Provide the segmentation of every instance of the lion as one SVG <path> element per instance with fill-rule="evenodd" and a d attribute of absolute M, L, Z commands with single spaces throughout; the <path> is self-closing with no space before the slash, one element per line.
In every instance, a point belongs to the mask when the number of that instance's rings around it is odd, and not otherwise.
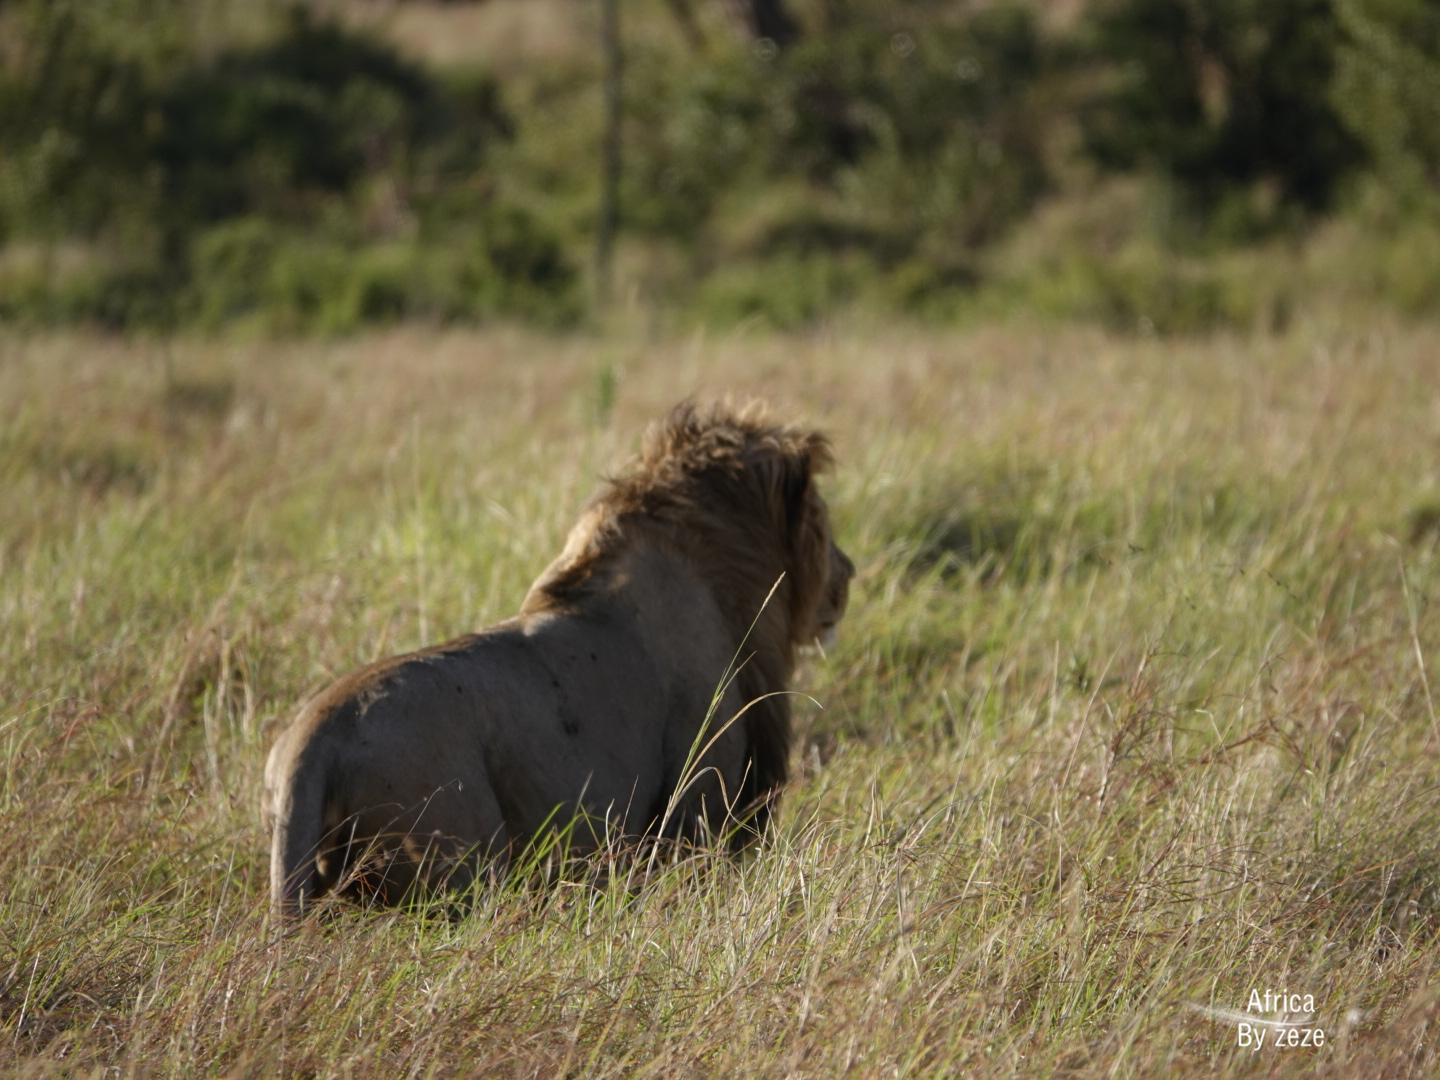
<path fill-rule="evenodd" d="M 386 906 L 502 878 L 516 856 L 543 837 L 563 834 L 569 855 L 584 856 L 616 841 L 628 848 L 651 839 L 722 843 L 737 853 L 762 835 L 787 774 L 792 737 L 788 685 L 800 647 L 832 637 L 847 605 L 853 563 L 836 544 L 815 477 L 833 464 L 830 443 L 820 432 L 770 423 L 761 405 L 698 407 L 687 401 L 648 431 L 634 466 L 592 497 L 558 556 L 530 587 L 518 615 L 484 630 L 351 672 L 308 701 L 276 742 L 266 764 L 262 816 L 271 838 L 271 904 L 282 917 L 303 913 L 328 893 Z"/>

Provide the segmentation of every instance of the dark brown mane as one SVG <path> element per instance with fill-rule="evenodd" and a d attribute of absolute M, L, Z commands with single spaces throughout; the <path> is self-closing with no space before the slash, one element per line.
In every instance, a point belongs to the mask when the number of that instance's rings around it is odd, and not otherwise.
<path fill-rule="evenodd" d="M 644 535 L 684 555 L 698 571 L 725 618 L 740 667 L 737 682 L 745 700 L 753 703 L 743 718 L 752 763 L 736 810 L 753 815 L 741 843 L 760 833 L 768 816 L 768 800 L 786 778 L 791 737 L 789 697 L 785 693 L 800 636 L 808 628 L 824 587 L 830 539 L 824 511 L 811 479 L 833 463 L 829 441 L 818 432 L 769 422 L 761 405 L 716 404 L 704 409 L 686 401 L 647 432 L 641 452 L 629 471 L 610 480 L 586 510 L 589 528 L 576 549 L 574 536 L 563 560 L 532 591 L 526 610 L 571 608 L 602 580 L 612 557 Z"/>

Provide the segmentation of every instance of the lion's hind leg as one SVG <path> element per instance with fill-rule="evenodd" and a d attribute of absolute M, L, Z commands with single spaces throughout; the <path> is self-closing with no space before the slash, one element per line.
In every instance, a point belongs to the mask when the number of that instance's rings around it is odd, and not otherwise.
<path fill-rule="evenodd" d="M 462 897 L 503 877 L 509 865 L 509 837 L 492 793 L 485 787 L 466 785 L 462 794 L 457 785 L 444 787 L 403 810 L 378 808 L 355 816 L 351 828 L 352 836 L 364 837 L 363 847 L 352 844 L 342 879 L 335 882 L 335 892 L 368 906 L 420 905 L 439 897 Z"/>

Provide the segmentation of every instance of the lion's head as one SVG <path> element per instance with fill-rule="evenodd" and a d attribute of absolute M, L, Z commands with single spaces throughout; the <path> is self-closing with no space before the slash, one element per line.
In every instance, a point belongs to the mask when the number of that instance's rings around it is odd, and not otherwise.
<path fill-rule="evenodd" d="M 834 542 L 828 510 L 813 481 L 833 464 L 828 438 L 817 431 L 769 422 L 762 404 L 697 406 L 686 401 L 647 431 L 640 454 L 627 471 L 612 479 L 593 499 L 568 538 L 565 550 L 532 588 L 524 609 L 561 608 L 578 596 L 612 556 L 642 537 L 658 538 L 687 557 L 707 581 L 737 637 L 782 655 L 788 664 L 796 647 L 832 635 L 845 609 L 853 564 Z"/>

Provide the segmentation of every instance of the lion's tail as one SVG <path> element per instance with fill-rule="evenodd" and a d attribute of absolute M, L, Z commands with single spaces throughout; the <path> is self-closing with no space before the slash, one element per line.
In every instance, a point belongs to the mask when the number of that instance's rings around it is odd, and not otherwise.
<path fill-rule="evenodd" d="M 317 894 L 324 890 L 317 859 L 325 832 L 325 809 L 326 770 L 301 766 L 301 762 L 294 762 L 278 791 L 271 842 L 271 892 L 272 910 L 281 917 L 294 917 L 303 913 Z"/>

